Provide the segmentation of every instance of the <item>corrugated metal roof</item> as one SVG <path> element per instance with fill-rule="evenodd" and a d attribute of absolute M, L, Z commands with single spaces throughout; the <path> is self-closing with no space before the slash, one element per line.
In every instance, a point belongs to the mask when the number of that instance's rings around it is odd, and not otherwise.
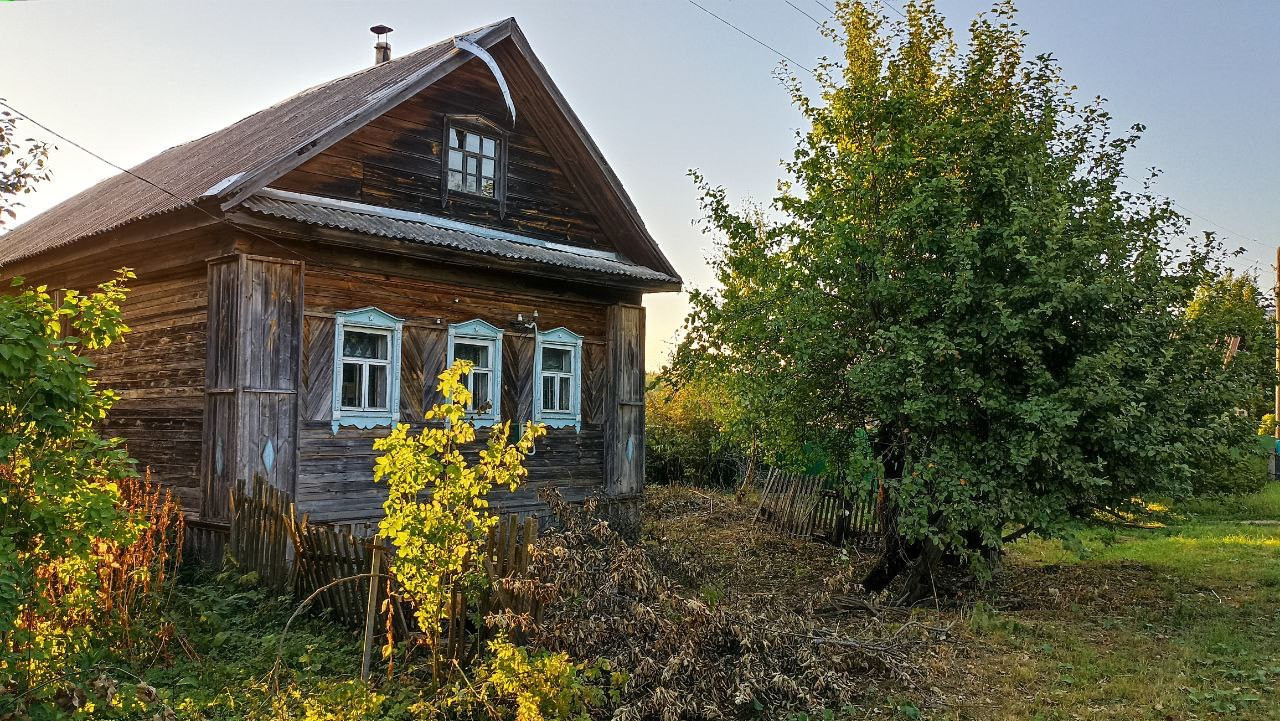
<path fill-rule="evenodd" d="M 401 213 L 393 217 L 373 206 L 362 208 L 355 204 L 340 205 L 320 199 L 308 200 L 303 196 L 268 190 L 263 194 L 250 197 L 238 207 L 254 213 L 308 224 L 445 247 L 482 254 L 664 283 L 679 283 L 679 279 L 655 270 L 623 260 L 582 254 L 549 246 L 542 241 L 530 238 L 519 241 L 496 236 L 493 231 L 476 226 L 471 230 L 462 230 L 463 224 L 445 219 L 436 219 L 423 215 L 420 220 L 409 219 L 415 214 Z M 441 227 L 445 223 L 456 227 Z M 519 237 L 504 233 L 508 237 Z"/>
<path fill-rule="evenodd" d="M 0 236 L 0 265 L 122 226 L 133 221 L 171 211 L 196 200 L 231 176 L 250 172 L 296 150 L 302 144 L 416 74 L 436 64 L 455 51 L 452 38 L 309 89 L 202 138 L 169 149 L 130 170 L 170 192 L 167 193 L 124 172 L 95 185 Z M 471 32 L 482 33 L 497 23 Z"/>

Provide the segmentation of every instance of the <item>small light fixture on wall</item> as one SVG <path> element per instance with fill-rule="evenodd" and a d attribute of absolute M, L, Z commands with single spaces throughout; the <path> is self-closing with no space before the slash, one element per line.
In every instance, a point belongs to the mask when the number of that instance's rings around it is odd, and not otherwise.
<path fill-rule="evenodd" d="M 524 313 L 518 313 L 513 323 L 513 326 L 527 329 L 532 329 L 536 327 L 537 322 L 539 315 L 538 310 L 533 310 L 530 321 L 526 321 Z"/>

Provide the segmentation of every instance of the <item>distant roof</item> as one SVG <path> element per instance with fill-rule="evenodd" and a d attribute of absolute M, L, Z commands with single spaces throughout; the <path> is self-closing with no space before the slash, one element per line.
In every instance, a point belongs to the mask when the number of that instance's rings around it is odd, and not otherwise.
<path fill-rule="evenodd" d="M 631 238 L 627 255 L 670 278 L 679 278 L 646 229 L 620 182 L 532 53 L 514 20 L 507 19 L 469 32 L 311 88 L 209 135 L 167 150 L 129 170 L 147 181 L 122 173 L 101 182 L 0 236 L 0 265 L 122 227 L 129 223 L 173 211 L 198 201 L 217 199 L 208 205 L 215 212 L 239 204 L 263 186 L 428 85 L 472 56 L 455 46 L 455 37 L 463 37 L 486 49 L 505 39 L 511 39 L 528 65 L 540 93 L 561 117 L 555 121 L 593 163 L 573 164 L 608 189 L 612 231 Z"/>
<path fill-rule="evenodd" d="M 384 237 L 567 268 L 591 271 L 641 280 L 670 284 L 679 282 L 679 278 L 627 261 L 613 253 L 580 249 L 421 213 L 394 210 L 366 204 L 342 201 L 271 189 L 266 189 L 246 199 L 238 208 L 254 213 L 319 226 L 359 232 Z"/>

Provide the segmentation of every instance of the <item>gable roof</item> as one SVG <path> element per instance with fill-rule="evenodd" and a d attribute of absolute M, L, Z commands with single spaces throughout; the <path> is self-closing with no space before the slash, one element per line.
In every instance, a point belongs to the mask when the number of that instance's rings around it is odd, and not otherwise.
<path fill-rule="evenodd" d="M 584 193 L 587 202 L 595 206 L 614 245 L 631 260 L 678 281 L 678 275 L 647 230 L 618 179 L 529 46 L 513 17 L 509 18 L 313 87 L 209 135 L 167 150 L 124 173 L 100 182 L 0 236 L 0 265 L 66 245 L 199 202 L 215 213 L 237 206 L 271 182 L 401 102 L 408 99 L 475 56 L 455 46 L 455 38 L 463 38 L 488 51 L 503 43 L 494 54 L 511 84 L 516 105 L 550 137 L 549 147 L 566 157 L 565 170 Z"/>

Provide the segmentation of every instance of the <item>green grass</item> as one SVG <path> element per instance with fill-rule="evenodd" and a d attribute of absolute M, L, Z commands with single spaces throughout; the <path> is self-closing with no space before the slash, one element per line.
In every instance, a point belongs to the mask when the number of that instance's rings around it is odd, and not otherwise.
<path fill-rule="evenodd" d="M 997 611 L 982 606 L 967 615 L 967 627 L 986 648 L 984 670 L 975 681 L 987 703 L 963 703 L 938 717 L 973 719 L 1280 719 L 1280 525 L 1255 525 L 1241 521 L 1280 521 L 1280 484 L 1272 484 L 1257 494 L 1172 510 L 1184 520 L 1159 529 L 1087 530 L 1082 536 L 1086 552 L 1077 556 L 1057 542 L 1030 540 L 1018 543 L 1011 553 L 1010 581 L 1031 577 L 1043 603 L 1036 605 L 1036 591 L 1016 610 Z"/>
<path fill-rule="evenodd" d="M 1220 499 L 1196 501 L 1183 504 L 1180 510 L 1193 517 L 1221 520 L 1280 520 L 1280 483 L 1270 483 L 1257 493 Z"/>

